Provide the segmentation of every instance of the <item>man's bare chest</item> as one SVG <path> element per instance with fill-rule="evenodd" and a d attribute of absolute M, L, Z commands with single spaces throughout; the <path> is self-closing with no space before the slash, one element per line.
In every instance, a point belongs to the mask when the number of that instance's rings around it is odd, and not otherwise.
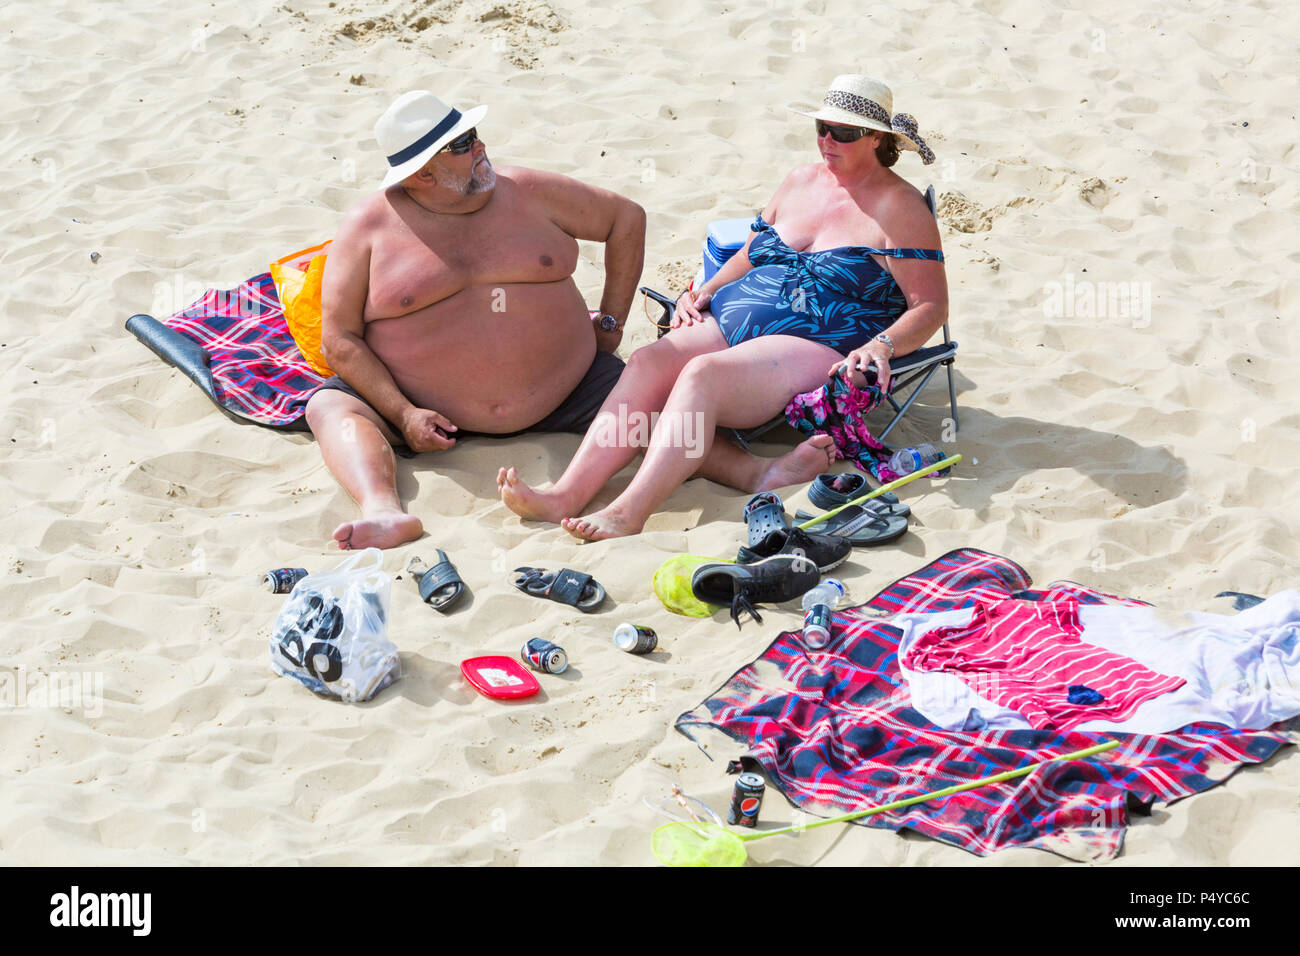
<path fill-rule="evenodd" d="M 549 220 L 526 210 L 512 217 L 507 210 L 495 210 L 490 217 L 475 214 L 458 218 L 464 222 L 405 223 L 387 232 L 372 246 L 369 289 L 365 319 L 398 317 L 428 307 L 471 287 L 560 281 L 572 275 L 577 265 L 578 243 Z"/>

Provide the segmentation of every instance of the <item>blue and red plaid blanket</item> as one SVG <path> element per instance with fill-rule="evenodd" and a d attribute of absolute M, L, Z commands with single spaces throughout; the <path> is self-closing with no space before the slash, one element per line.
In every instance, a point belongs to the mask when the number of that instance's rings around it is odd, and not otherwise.
<path fill-rule="evenodd" d="M 1008 559 L 972 548 L 948 553 L 885 589 L 865 605 L 835 615 L 831 643 L 822 651 L 809 651 L 798 632 L 787 632 L 701 705 L 678 718 L 676 728 L 693 740 L 696 728 L 714 727 L 740 743 L 761 764 L 773 786 L 799 808 L 827 816 L 859 810 L 992 775 L 1112 739 L 1109 734 L 1039 731 L 953 732 L 938 729 L 913 708 L 896 660 L 900 630 L 889 623 L 894 613 L 956 609 L 991 599 L 1055 600 L 1069 597 L 1084 603 L 1142 604 L 1063 581 L 1035 591 L 1026 572 Z M 1300 743 L 1300 717 L 1256 732 L 1200 723 L 1160 736 L 1121 735 L 1122 746 L 1091 759 L 1050 765 L 1026 776 L 858 821 L 867 826 L 913 830 L 982 856 L 1007 847 L 1036 847 L 1076 860 L 1109 860 L 1121 850 L 1130 805 L 1142 811 L 1212 788 L 1245 764 L 1263 762 L 1285 743 Z"/>
<path fill-rule="evenodd" d="M 289 332 L 273 280 L 268 272 L 248 279 L 234 290 L 210 290 L 191 306 L 163 321 L 166 326 L 188 337 L 208 352 L 210 370 L 218 403 L 232 413 L 261 424 L 282 427 L 293 424 L 303 416 L 306 401 L 325 380 L 309 367 Z"/>

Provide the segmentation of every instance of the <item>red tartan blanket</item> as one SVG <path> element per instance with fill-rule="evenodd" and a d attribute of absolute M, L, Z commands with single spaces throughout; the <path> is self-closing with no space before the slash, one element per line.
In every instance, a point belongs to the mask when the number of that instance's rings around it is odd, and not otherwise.
<path fill-rule="evenodd" d="M 309 367 L 291 336 L 270 273 L 264 273 L 249 279 L 233 290 L 211 290 L 191 306 L 163 321 L 168 327 L 186 336 L 207 351 L 217 401 L 230 412 L 261 424 L 282 427 L 293 424 L 303 416 L 306 402 L 324 380 Z"/>
<path fill-rule="evenodd" d="M 827 816 L 859 810 L 995 774 L 1112 739 L 1106 734 L 1046 731 L 954 732 L 937 729 L 914 709 L 896 660 L 900 631 L 888 622 L 894 613 L 949 610 L 1000 598 L 1141 604 L 1063 581 L 1035 591 L 1026 572 L 1011 560 L 972 548 L 948 553 L 885 589 L 865 605 L 835 615 L 830 644 L 822 651 L 809 651 L 798 632 L 783 632 L 764 653 L 693 710 L 678 717 L 676 728 L 691 739 L 699 727 L 716 728 L 736 740 L 761 764 L 772 785 L 798 807 Z M 1075 860 L 1109 860 L 1121 850 L 1130 807 L 1140 812 L 1214 787 L 1246 764 L 1263 762 L 1286 743 L 1300 743 L 1300 717 L 1257 732 L 1200 723 L 1163 736 L 1121 735 L 1121 747 L 1087 760 L 1049 765 L 1027 776 L 864 819 L 861 825 L 914 830 L 982 856 L 1012 846 L 1042 848 Z"/>

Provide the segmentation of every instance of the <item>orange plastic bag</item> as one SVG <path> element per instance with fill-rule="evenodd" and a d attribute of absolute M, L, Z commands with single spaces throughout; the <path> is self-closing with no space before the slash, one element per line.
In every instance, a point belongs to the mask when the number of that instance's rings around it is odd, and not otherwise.
<path fill-rule="evenodd" d="M 281 301 L 289 330 L 304 357 L 313 370 L 327 377 L 334 374 L 321 353 L 321 287 L 326 259 L 326 250 L 332 240 L 284 257 L 271 264 L 269 270 Z"/>

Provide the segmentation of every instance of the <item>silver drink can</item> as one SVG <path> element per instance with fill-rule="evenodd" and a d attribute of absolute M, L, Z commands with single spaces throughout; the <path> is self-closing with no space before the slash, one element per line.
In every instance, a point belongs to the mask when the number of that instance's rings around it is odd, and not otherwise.
<path fill-rule="evenodd" d="M 652 628 L 623 623 L 616 627 L 613 633 L 613 640 L 616 646 L 623 651 L 635 654 L 645 654 L 654 650 L 657 646 L 657 634 Z"/>
<path fill-rule="evenodd" d="M 556 645 L 541 638 L 532 638 L 521 649 L 521 659 L 533 669 L 542 672 L 553 674 L 560 674 L 568 668 L 567 655 L 563 649 Z"/>
<path fill-rule="evenodd" d="M 274 594 L 281 594 L 290 593 L 299 581 L 308 576 L 308 570 L 300 568 L 279 568 L 266 572 L 261 579 L 261 583 L 264 588 Z"/>

